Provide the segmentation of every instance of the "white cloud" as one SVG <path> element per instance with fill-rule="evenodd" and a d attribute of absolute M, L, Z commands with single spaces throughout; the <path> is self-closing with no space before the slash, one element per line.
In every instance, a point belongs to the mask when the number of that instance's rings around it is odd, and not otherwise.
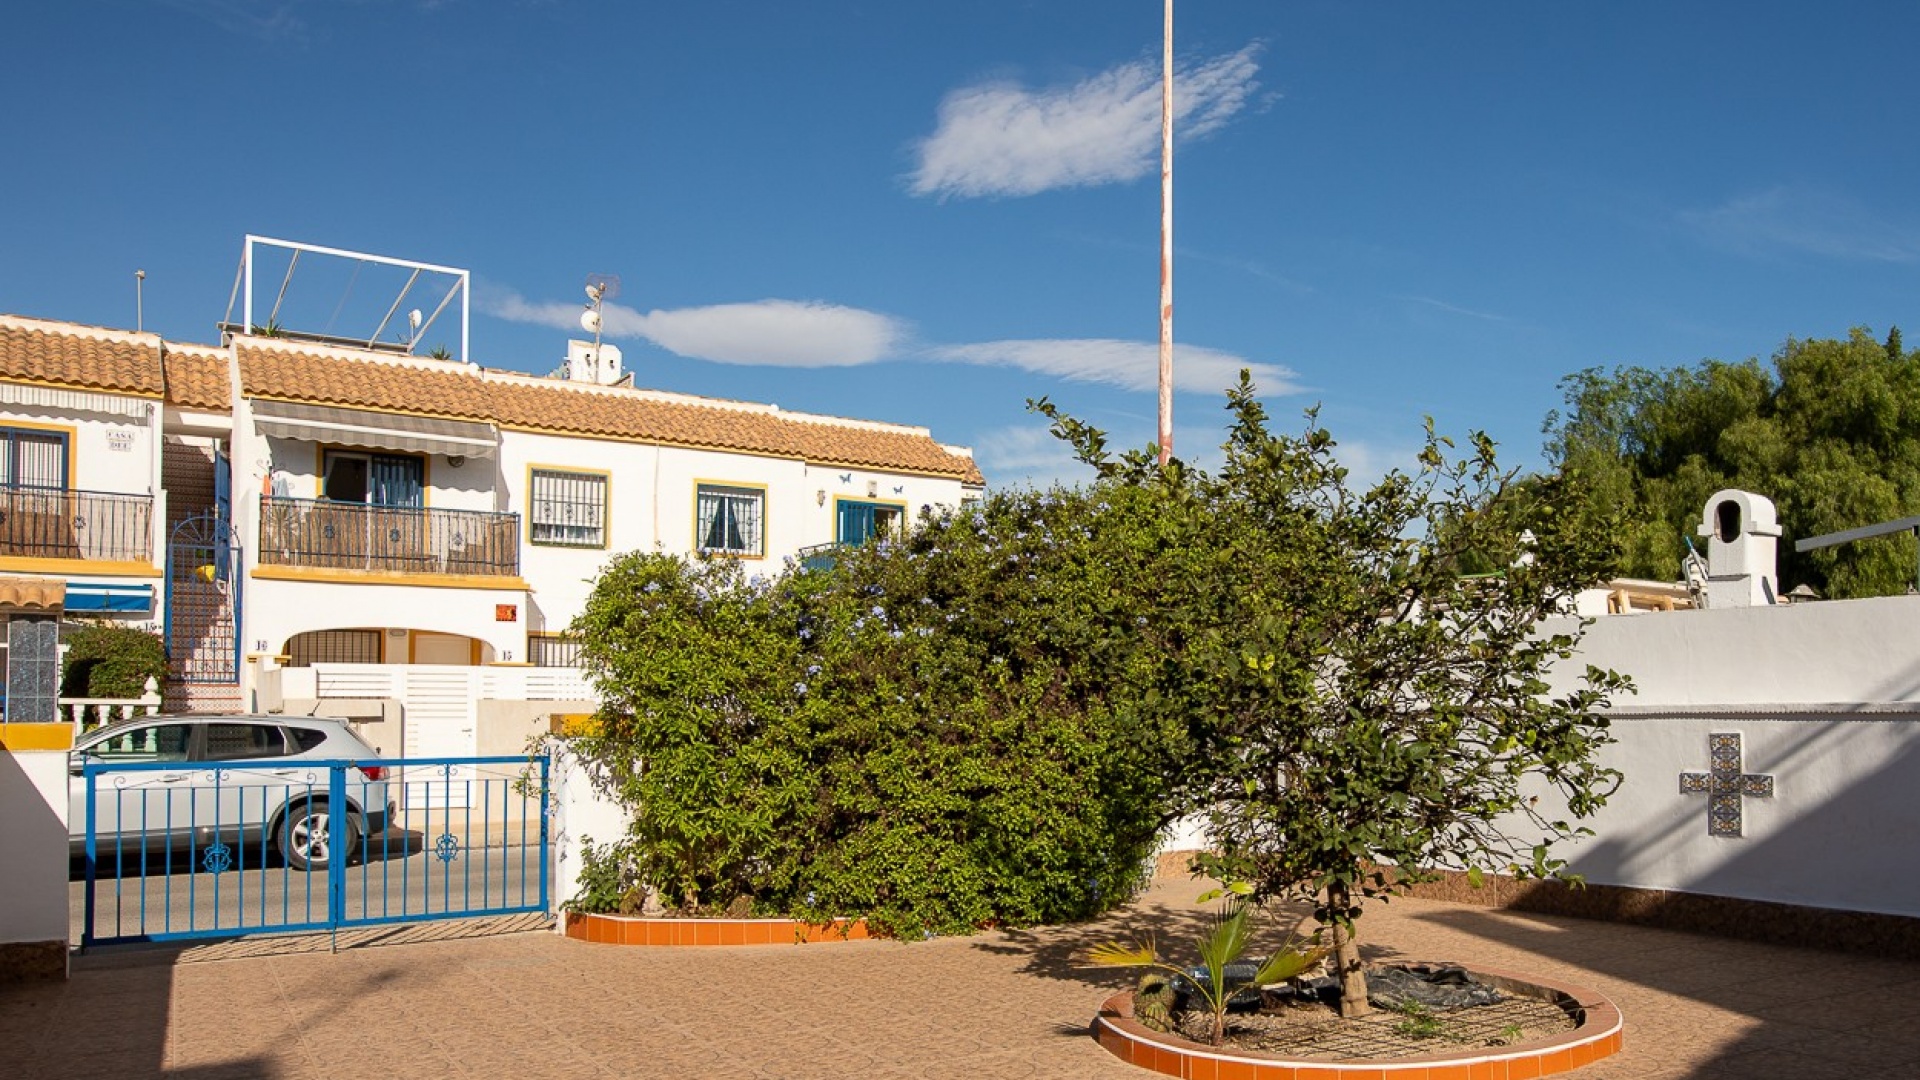
<path fill-rule="evenodd" d="M 1866 262 L 1912 263 L 1920 260 L 1920 229 L 1884 220 L 1853 199 L 1798 186 L 1780 185 L 1730 199 L 1717 207 L 1679 212 L 1679 220 L 1713 243 L 1743 254 L 1764 255 L 1782 251 Z"/>
<path fill-rule="evenodd" d="M 1106 339 L 1027 339 L 932 347 L 925 353 L 933 359 L 990 366 L 1006 366 L 1074 381 L 1099 383 L 1137 391 L 1158 390 L 1159 344 Z M 1263 395 L 1287 394 L 1297 389 L 1293 372 L 1280 365 L 1250 361 L 1228 352 L 1177 343 L 1174 352 L 1174 389 L 1215 395 L 1238 382 L 1240 369 L 1249 368 Z"/>
<path fill-rule="evenodd" d="M 974 456 L 990 483 L 997 489 L 1019 484 L 1043 489 L 1056 483 L 1069 486 L 1093 480 L 1093 470 L 1076 460 L 1068 444 L 1054 437 L 1045 426 L 1016 426 L 991 430 L 978 434 L 973 445 Z"/>
<path fill-rule="evenodd" d="M 886 315 L 828 303 L 770 300 L 643 312 L 611 302 L 603 307 L 604 334 L 609 340 L 642 339 L 683 357 L 729 364 L 805 368 L 858 366 L 898 358 L 1012 368 L 1071 381 L 1101 384 L 1150 393 L 1158 388 L 1158 343 L 1100 339 L 1026 339 L 912 348 L 908 323 Z M 1175 390 L 1214 395 L 1237 383 L 1240 370 L 1249 368 L 1263 395 L 1279 395 L 1299 390 L 1292 371 L 1281 365 L 1251 361 L 1229 352 L 1190 345 L 1175 345 Z M 502 319 L 579 334 L 582 306 L 571 302 L 532 302 L 509 290 L 481 290 L 476 301 L 483 312 Z"/>
<path fill-rule="evenodd" d="M 681 356 L 721 363 L 805 368 L 864 365 L 892 356 L 909 334 L 904 323 L 888 316 L 860 309 L 824 303 L 771 299 L 762 301 L 643 312 L 616 303 L 603 306 L 604 336 L 616 339 L 643 339 Z M 561 302 L 531 302 L 509 291 L 481 298 L 482 309 L 499 318 L 578 332 L 582 306 Z"/>
<path fill-rule="evenodd" d="M 1029 195 L 1055 188 L 1096 185 L 1138 178 L 1156 169 L 1160 136 L 1161 70 L 1158 61 L 1141 60 L 1104 71 L 1073 85 L 1034 90 L 1006 82 L 986 82 L 949 92 L 939 107 L 937 129 L 915 146 L 918 164 L 909 184 L 913 194 L 964 197 Z M 1175 132 L 1182 140 L 1202 138 L 1220 129 L 1244 108 L 1258 90 L 1258 43 L 1175 71 Z"/>

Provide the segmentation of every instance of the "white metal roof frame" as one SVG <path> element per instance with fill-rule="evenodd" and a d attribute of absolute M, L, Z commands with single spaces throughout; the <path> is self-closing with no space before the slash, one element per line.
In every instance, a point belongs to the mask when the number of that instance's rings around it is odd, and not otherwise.
<path fill-rule="evenodd" d="M 456 295 L 460 298 L 459 361 L 468 363 L 471 295 L 469 271 L 454 267 L 255 235 L 246 234 L 240 273 L 234 287 L 242 304 L 242 325 L 248 333 L 256 326 L 254 287 L 255 247 L 260 246 L 287 250 L 293 253 L 278 296 L 283 299 L 301 253 L 305 253 L 398 267 L 413 272 L 366 343 L 369 348 L 373 347 L 422 274 L 450 275 L 453 281 L 434 309 L 414 334 L 415 341 L 443 314 Z M 277 298 L 273 309 L 277 313 L 280 304 Z M 231 298 L 228 312 L 231 317 L 233 302 Z"/>

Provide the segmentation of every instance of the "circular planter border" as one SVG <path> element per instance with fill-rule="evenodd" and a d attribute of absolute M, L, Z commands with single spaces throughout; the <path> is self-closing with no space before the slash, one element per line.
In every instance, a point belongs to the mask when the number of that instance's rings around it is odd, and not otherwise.
<path fill-rule="evenodd" d="M 869 939 L 864 920 L 839 918 L 825 925 L 790 919 L 679 918 L 632 916 L 567 912 L 563 929 L 567 937 L 598 944 L 660 947 L 675 946 L 790 945 Z"/>
<path fill-rule="evenodd" d="M 1519 993 L 1544 994 L 1575 1014 L 1577 1028 L 1564 1034 L 1511 1047 L 1479 1048 L 1401 1058 L 1334 1061 L 1284 1057 L 1252 1051 L 1227 1051 L 1148 1029 L 1133 1018 L 1131 990 L 1107 998 L 1094 1022 L 1094 1033 L 1102 1046 L 1121 1060 L 1162 1074 L 1190 1080 L 1529 1080 L 1564 1072 L 1610 1056 L 1621 1049 L 1623 1021 L 1618 1008 L 1594 990 L 1572 984 L 1494 969 L 1476 968 L 1472 972 L 1493 987 Z"/>

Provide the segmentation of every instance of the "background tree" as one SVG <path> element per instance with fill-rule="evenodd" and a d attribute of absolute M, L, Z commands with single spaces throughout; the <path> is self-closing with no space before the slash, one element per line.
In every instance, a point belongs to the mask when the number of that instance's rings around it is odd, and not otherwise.
<path fill-rule="evenodd" d="M 1224 470 L 1214 478 L 1175 467 L 1156 471 L 1144 454 L 1111 459 L 1097 432 L 1054 414 L 1056 431 L 1107 479 L 1177 489 L 1177 500 L 1206 507 L 1210 535 L 1228 572 L 1179 581 L 1180 603 L 1190 610 L 1234 612 L 1204 626 L 1182 657 L 1213 753 L 1193 766 L 1217 854 L 1202 861 L 1221 880 L 1251 883 L 1259 899 L 1310 898 L 1331 934 L 1348 1015 L 1369 1011 L 1354 929 L 1362 898 L 1393 893 L 1441 866 L 1494 867 L 1529 876 L 1559 871 L 1547 844 L 1579 834 L 1576 821 L 1598 809 L 1619 778 L 1593 760 L 1608 739 L 1602 708 L 1625 680 L 1591 667 L 1563 693 L 1549 691 L 1547 668 L 1570 660 L 1581 626 L 1571 620 L 1541 631 L 1575 592 L 1600 580 L 1614 557 L 1609 530 L 1574 508 L 1582 489 L 1566 477 L 1534 478 L 1521 493 L 1515 473 L 1498 467 L 1492 442 L 1477 434 L 1462 458 L 1430 431 L 1417 473 L 1394 473 L 1361 490 L 1334 458 L 1334 439 L 1312 419 L 1299 437 L 1273 434 L 1245 376 L 1228 403 L 1234 417 Z M 1458 568 L 1471 556 L 1496 560 L 1497 575 L 1463 577 Z"/>
<path fill-rule="evenodd" d="M 1580 477 L 1589 513 L 1618 516 L 1622 529 L 1621 574 L 1673 581 L 1706 499 L 1721 488 L 1739 487 L 1765 495 L 1775 501 L 1785 533 L 1780 547 L 1782 588 L 1805 583 L 1835 598 L 1903 593 L 1914 580 L 1915 552 L 1912 537 L 1895 537 L 1801 554 L 1792 551 L 1792 540 L 1920 513 L 1920 353 L 1904 352 L 1896 329 L 1883 344 L 1858 327 L 1844 340 L 1788 340 L 1765 366 L 1756 359 L 1734 364 L 1711 360 L 1663 371 L 1635 367 L 1579 372 L 1562 381 L 1567 406 L 1546 418 L 1547 454 L 1560 473 Z"/>

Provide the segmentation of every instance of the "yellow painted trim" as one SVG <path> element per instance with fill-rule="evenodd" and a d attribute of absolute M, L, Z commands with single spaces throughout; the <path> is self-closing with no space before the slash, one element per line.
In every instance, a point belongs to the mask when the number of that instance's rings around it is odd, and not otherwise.
<path fill-rule="evenodd" d="M 853 461 L 775 453 L 758 449 L 686 442 L 668 439 L 570 431 L 514 424 L 498 424 L 499 430 L 592 442 L 605 442 L 749 456 L 776 461 L 790 461 L 805 464 L 859 469 L 893 475 L 971 483 L 967 473 L 956 469 L 952 472 L 937 472 L 894 465 L 882 465 L 867 461 Z"/>
<path fill-rule="evenodd" d="M 249 663 L 265 659 L 271 659 L 282 666 L 288 665 L 292 658 L 291 654 L 285 653 L 259 652 L 251 652 L 245 655 Z"/>
<path fill-rule="evenodd" d="M 77 426 L 15 419 L 10 418 L 0 423 L 0 429 L 14 429 L 45 432 L 56 432 L 65 435 L 66 458 L 65 467 L 65 486 L 63 490 L 70 491 L 77 490 Z"/>
<path fill-rule="evenodd" d="M 534 546 L 581 550 L 606 550 L 610 547 L 612 471 L 606 470 L 583 469 L 566 466 L 536 463 L 529 463 L 525 469 L 526 483 L 523 500 L 526 511 L 524 515 L 525 543 Z M 533 537 L 533 502 L 533 475 L 535 471 L 577 476 L 598 477 L 604 480 L 602 503 L 602 542 L 598 545 L 558 544 L 536 541 Z"/>
<path fill-rule="evenodd" d="M 757 561 L 766 559 L 769 519 L 769 485 L 765 484 L 696 477 L 694 481 L 694 495 L 691 518 L 693 533 L 692 551 L 714 558 L 730 558 L 746 561 Z M 700 542 L 698 499 L 702 486 L 737 491 L 757 491 L 760 496 L 762 517 L 759 551 L 753 554 L 719 551 L 703 551 Z"/>
<path fill-rule="evenodd" d="M 74 735 L 72 723 L 0 723 L 0 747 L 12 752 L 33 751 L 68 751 L 72 748 Z"/>
<path fill-rule="evenodd" d="M 81 558 L 62 559 L 0 556 L 0 572 L 47 573 L 78 574 L 86 576 L 160 578 L 164 573 L 163 569 L 147 563 L 127 561 L 98 561 Z"/>
<path fill-rule="evenodd" d="M 900 534 L 889 539 L 903 539 L 909 521 L 908 502 L 873 498 L 842 496 L 836 494 L 833 498 L 831 525 L 833 533 L 833 542 L 840 543 L 838 535 L 839 507 L 843 502 L 880 507 L 889 507 L 898 509 L 901 515 L 900 526 Z"/>
<path fill-rule="evenodd" d="M 465 588 L 487 591 L 528 591 L 527 581 L 521 577 L 470 576 L 439 574 L 415 574 L 270 565 L 254 567 L 248 574 L 252 579 L 343 584 L 405 586 L 436 588 Z"/>

